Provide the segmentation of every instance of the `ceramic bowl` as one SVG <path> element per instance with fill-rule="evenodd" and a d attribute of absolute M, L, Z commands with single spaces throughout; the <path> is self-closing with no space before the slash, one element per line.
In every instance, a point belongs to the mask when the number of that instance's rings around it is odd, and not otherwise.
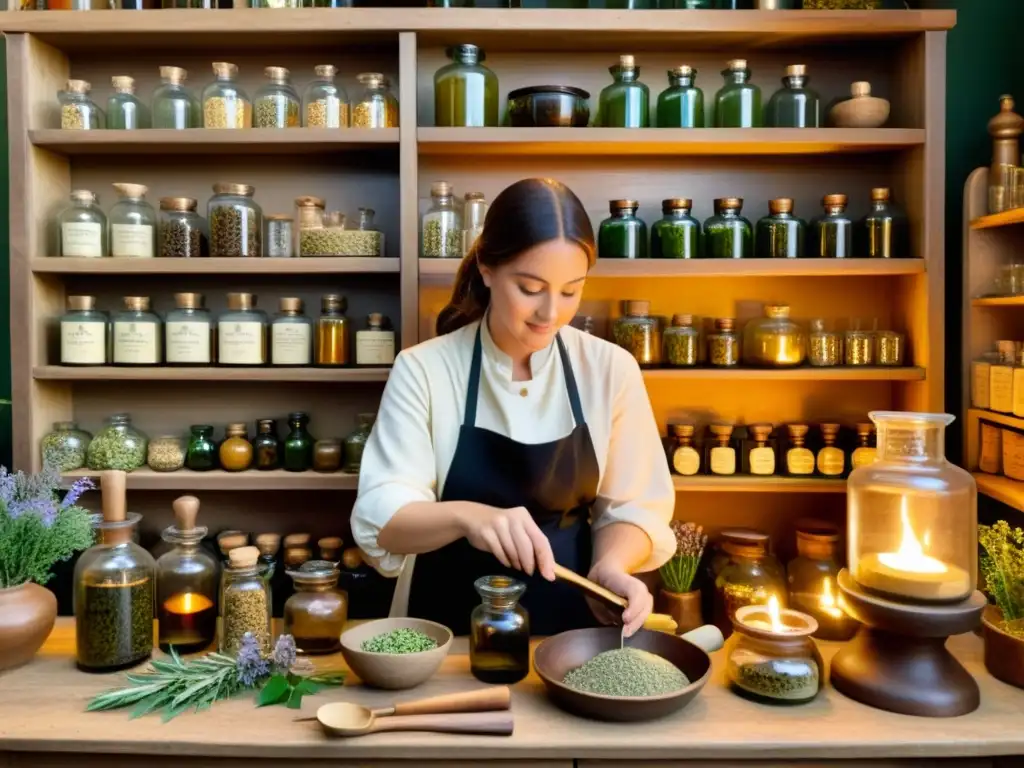
<path fill-rule="evenodd" d="M 364 623 L 341 634 L 341 651 L 347 665 L 362 683 L 374 687 L 392 690 L 408 689 L 421 684 L 433 676 L 440 667 L 449 651 L 453 637 L 451 630 L 440 624 L 426 620 L 413 618 L 387 618 Z M 378 635 L 402 628 L 412 629 L 428 635 L 437 642 L 437 647 L 427 651 L 405 654 L 389 654 L 366 652 L 361 649 L 362 643 Z"/>
<path fill-rule="evenodd" d="M 543 85 L 517 89 L 508 94 L 507 110 L 510 126 L 515 127 L 585 127 L 589 124 L 590 113 L 588 101 L 590 95 L 587 91 L 569 86 L 551 85 Z"/>
<path fill-rule="evenodd" d="M 890 111 L 890 104 L 888 100 L 878 97 L 871 96 L 871 83 L 861 81 L 851 84 L 851 98 L 836 104 L 830 111 L 830 120 L 835 127 L 848 128 L 877 128 L 883 126 L 888 119 Z"/>

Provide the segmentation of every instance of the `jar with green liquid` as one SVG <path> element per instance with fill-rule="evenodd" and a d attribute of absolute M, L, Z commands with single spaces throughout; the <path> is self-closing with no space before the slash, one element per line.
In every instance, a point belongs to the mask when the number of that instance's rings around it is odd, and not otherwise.
<path fill-rule="evenodd" d="M 652 258 L 692 259 L 700 257 L 700 243 L 701 235 L 700 222 L 691 216 L 692 200 L 683 198 L 667 199 L 662 202 L 663 217 L 652 225 L 650 254 Z"/>
<path fill-rule="evenodd" d="M 848 258 L 853 256 L 852 245 L 853 222 L 846 212 L 847 196 L 843 194 L 830 194 L 823 197 L 824 214 L 812 220 L 808 244 L 808 252 L 811 257 L 832 258 Z"/>
<path fill-rule="evenodd" d="M 794 200 L 787 198 L 769 200 L 769 215 L 758 220 L 755 230 L 755 258 L 802 258 L 804 254 L 804 246 L 806 235 L 806 225 L 804 221 L 793 214 Z"/>
<path fill-rule="evenodd" d="M 786 73 L 782 80 L 783 86 L 772 95 L 766 108 L 765 125 L 769 127 L 814 128 L 820 127 L 820 99 L 818 94 L 807 85 L 809 80 L 806 65 L 791 65 L 786 68 Z"/>
<path fill-rule="evenodd" d="M 288 471 L 306 471 L 312 467 L 315 440 L 308 431 L 309 416 L 304 412 L 293 412 L 288 415 L 288 423 L 291 429 L 284 441 L 284 469 Z"/>
<path fill-rule="evenodd" d="M 447 48 L 446 53 L 452 62 L 438 69 L 434 77 L 435 103 L 435 125 L 447 127 L 487 127 L 499 125 L 498 91 L 498 79 L 494 72 L 482 64 L 486 56 L 484 51 L 477 46 L 469 44 L 460 44 Z"/>
<path fill-rule="evenodd" d="M 730 60 L 727 68 L 721 72 L 726 82 L 715 96 L 715 107 L 714 124 L 718 127 L 747 128 L 763 126 L 763 119 L 760 88 L 750 81 L 752 74 L 745 59 Z"/>
<path fill-rule="evenodd" d="M 598 239 L 598 254 L 600 258 L 625 258 L 630 259 L 647 258 L 647 228 L 645 223 L 636 216 L 639 204 L 636 200 L 612 200 L 609 204 L 611 216 L 600 223 Z"/>
<path fill-rule="evenodd" d="M 904 212 L 892 202 L 890 188 L 879 187 L 871 189 L 871 210 L 858 224 L 855 234 L 855 247 L 857 255 L 872 258 L 907 258 L 911 256 L 909 249 L 908 221 Z"/>
<path fill-rule="evenodd" d="M 721 198 L 714 201 L 715 215 L 706 220 L 704 228 L 705 256 L 709 258 L 751 258 L 753 254 L 753 233 L 750 221 L 741 215 L 743 198 Z"/>
<path fill-rule="evenodd" d="M 636 128 L 649 127 L 649 88 L 639 81 L 640 70 L 632 55 L 622 55 L 619 59 L 619 63 L 609 68 L 614 82 L 602 90 L 599 99 L 599 112 L 598 125 L 605 127 Z"/>
<path fill-rule="evenodd" d="M 656 110 L 656 123 L 658 127 L 681 128 L 700 128 L 705 126 L 704 111 L 704 95 L 700 88 L 695 87 L 696 69 L 688 65 L 682 65 L 668 71 L 669 87 L 659 94 Z"/>

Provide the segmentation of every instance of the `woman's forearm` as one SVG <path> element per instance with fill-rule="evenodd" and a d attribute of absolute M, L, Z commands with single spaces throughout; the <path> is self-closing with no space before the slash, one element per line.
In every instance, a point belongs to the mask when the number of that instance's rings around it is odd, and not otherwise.
<path fill-rule="evenodd" d="M 466 514 L 472 514 L 472 506 L 480 506 L 472 502 L 452 501 L 448 502 L 414 502 L 401 507 L 379 533 L 377 542 L 381 548 L 398 555 L 417 554 L 433 551 L 464 537 L 466 533 L 463 523 Z"/>
<path fill-rule="evenodd" d="M 651 538 L 639 527 L 629 523 L 617 522 L 598 529 L 594 535 L 593 563 L 595 567 L 610 568 L 628 573 L 632 573 L 649 558 L 652 550 Z"/>

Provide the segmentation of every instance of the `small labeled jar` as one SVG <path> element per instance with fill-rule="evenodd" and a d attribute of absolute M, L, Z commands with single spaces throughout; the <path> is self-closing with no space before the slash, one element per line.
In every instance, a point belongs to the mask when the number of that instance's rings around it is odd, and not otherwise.
<path fill-rule="evenodd" d="M 206 257 L 208 252 L 205 222 L 197 212 L 198 201 L 192 198 L 182 197 L 165 197 L 160 199 L 160 217 L 159 256 L 167 258 L 193 258 Z"/>
<path fill-rule="evenodd" d="M 357 415 L 357 424 L 356 429 L 345 437 L 343 446 L 344 450 L 344 456 L 342 468 L 345 473 L 358 474 L 361 464 L 361 459 L 368 439 L 371 433 L 376 417 L 376 413 L 362 413 Z"/>
<path fill-rule="evenodd" d="M 787 198 L 780 198 L 769 201 L 769 215 L 758 220 L 756 227 L 754 255 L 758 258 L 803 258 L 804 252 L 806 223 L 793 214 L 794 200 Z"/>
<path fill-rule="evenodd" d="M 851 468 L 855 469 L 875 463 L 878 459 L 877 454 L 877 449 L 874 444 L 875 428 L 873 423 L 857 423 L 856 428 L 858 441 L 858 445 L 851 455 Z"/>
<path fill-rule="evenodd" d="M 875 332 L 875 363 L 880 366 L 901 366 L 905 364 L 905 335 L 888 329 Z"/>
<path fill-rule="evenodd" d="M 811 221 L 808 247 L 809 251 L 808 256 L 826 258 L 848 258 L 854 256 L 852 248 L 853 223 L 846 211 L 848 197 L 844 194 L 824 195 L 822 202 L 824 213 Z"/>
<path fill-rule="evenodd" d="M 351 361 L 350 344 L 350 320 L 346 317 L 347 301 L 342 295 L 330 294 L 321 298 L 321 316 L 317 319 L 314 363 L 319 366 L 342 366 L 349 365 Z"/>
<path fill-rule="evenodd" d="M 218 453 L 221 468 L 230 472 L 239 472 L 249 469 L 253 460 L 253 447 L 248 439 L 246 423 L 231 423 L 226 426 L 225 439 L 220 445 Z"/>
<path fill-rule="evenodd" d="M 68 472 L 82 468 L 86 465 L 87 450 L 92 438 L 91 434 L 79 428 L 76 422 L 70 421 L 54 422 L 52 431 L 43 437 L 41 444 L 41 455 L 44 465 L 50 465 L 62 473 Z"/>
<path fill-rule="evenodd" d="M 87 258 L 100 258 L 108 255 L 107 244 L 108 225 L 107 218 L 99 207 L 97 195 L 87 190 L 73 190 L 70 195 L 71 205 L 63 210 L 59 216 L 60 236 L 60 255 L 64 257 Z"/>
<path fill-rule="evenodd" d="M 684 476 L 691 476 L 696 475 L 700 472 L 702 463 L 700 453 L 692 446 L 695 432 L 695 425 L 687 424 L 669 424 L 670 436 L 673 442 L 670 448 L 669 454 L 670 466 L 675 473 Z"/>
<path fill-rule="evenodd" d="M 265 215 L 264 256 L 272 258 L 292 258 L 294 254 L 295 235 L 294 230 L 294 221 L 292 217 L 284 214 Z"/>
<path fill-rule="evenodd" d="M 765 316 L 748 322 L 744 330 L 742 359 L 745 365 L 780 368 L 800 366 L 805 360 L 807 355 L 807 339 L 803 328 L 796 322 L 790 319 L 790 307 L 786 305 L 766 305 L 764 309 Z"/>
<path fill-rule="evenodd" d="M 164 345 L 167 365 L 211 365 L 215 360 L 215 339 L 211 314 L 204 306 L 204 295 L 197 293 L 176 293 L 175 297 L 176 309 L 168 312 L 164 325 L 165 344 Z"/>
<path fill-rule="evenodd" d="M 347 91 L 335 82 L 337 68 L 332 65 L 317 65 L 314 69 L 316 78 L 310 82 L 304 93 L 305 126 L 310 127 L 335 128 L 348 127 L 350 106 Z"/>
<path fill-rule="evenodd" d="M 152 101 L 152 123 L 154 128 L 182 130 L 202 127 L 203 117 L 198 100 L 186 87 L 187 73 L 185 69 L 173 66 L 161 66 L 159 70 L 161 83 L 154 91 Z"/>
<path fill-rule="evenodd" d="M 267 316 L 263 311 L 256 308 L 257 298 L 253 293 L 227 293 L 228 310 L 218 317 L 217 332 L 219 356 L 219 365 L 250 366 L 264 365 L 268 362 L 267 337 Z"/>
<path fill-rule="evenodd" d="M 390 93 L 390 81 L 380 73 L 362 73 L 357 76 L 357 81 L 363 86 L 363 90 L 352 111 L 352 128 L 374 129 L 398 127 L 398 100 Z"/>
<path fill-rule="evenodd" d="M 111 77 L 113 92 L 108 99 L 106 117 L 106 129 L 132 130 L 150 128 L 150 117 L 148 109 L 135 95 L 135 82 L 133 77 L 120 75 Z"/>
<path fill-rule="evenodd" d="M 845 641 L 851 639 L 859 627 L 859 623 L 844 612 L 838 602 L 837 578 L 841 567 L 840 537 L 838 528 L 827 522 L 811 520 L 798 521 L 796 533 L 797 557 L 787 564 L 787 581 L 790 607 L 811 616 L 819 625 L 813 636 L 822 640 Z"/>
<path fill-rule="evenodd" d="M 709 451 L 708 463 L 711 473 L 715 475 L 730 476 L 735 474 L 737 466 L 736 457 L 736 452 L 731 443 L 734 427 L 726 424 L 712 424 L 708 429 L 712 436 L 713 441 Z"/>
<path fill-rule="evenodd" d="M 332 438 L 315 441 L 313 452 L 313 463 L 312 467 L 314 471 L 326 473 L 334 472 L 340 469 L 342 461 L 342 444 L 340 440 Z"/>
<path fill-rule="evenodd" d="M 613 200 L 609 202 L 611 216 L 600 223 L 598 237 L 598 254 L 600 258 L 619 258 L 634 259 L 647 257 L 647 227 L 644 221 L 636 215 L 640 204 L 634 200 Z"/>
<path fill-rule="evenodd" d="M 421 230 L 421 256 L 428 258 L 459 258 L 462 250 L 462 231 L 461 218 L 454 205 L 454 193 L 452 187 L 448 182 L 438 181 L 431 184 L 431 207 L 422 215 Z"/>
<path fill-rule="evenodd" d="M 871 366 L 875 364 L 874 357 L 874 332 L 857 328 L 852 328 L 846 331 L 844 338 L 844 360 L 846 366 Z"/>
<path fill-rule="evenodd" d="M 355 333 L 356 365 L 379 366 L 385 366 L 394 364 L 395 350 L 395 334 L 393 330 L 384 327 L 385 317 L 380 313 L 370 313 L 367 318 L 367 327 Z"/>
<path fill-rule="evenodd" d="M 817 318 L 810 321 L 810 333 L 808 337 L 808 354 L 807 361 L 811 366 L 820 367 L 833 367 L 843 364 L 843 340 L 840 333 L 829 330 L 825 319 Z"/>
<path fill-rule="evenodd" d="M 254 101 L 252 122 L 254 128 L 278 128 L 301 127 L 301 112 L 299 95 L 290 82 L 290 71 L 283 67 L 269 66 L 264 69 L 264 74 L 268 81 L 258 90 Z"/>
<path fill-rule="evenodd" d="M 275 315 L 271 324 L 270 345 L 270 363 L 276 366 L 304 366 L 312 364 L 313 321 L 303 313 L 303 301 L 296 297 L 286 297 L 279 300 L 279 313 Z"/>
<path fill-rule="evenodd" d="M 260 257 L 262 253 L 262 241 L 263 217 L 261 208 L 253 199 L 255 188 L 250 185 L 230 183 L 218 183 L 213 185 L 214 194 L 208 202 L 208 218 L 210 230 L 210 255 L 217 258 L 230 257 Z"/>
<path fill-rule="evenodd" d="M 655 258 L 688 259 L 700 258 L 702 254 L 701 229 L 699 221 L 691 216 L 692 200 L 685 198 L 674 198 L 661 201 L 663 217 L 652 225 L 651 230 L 650 257 Z"/>
<path fill-rule="evenodd" d="M 277 433 L 276 420 L 272 419 L 261 419 L 256 422 L 257 431 L 253 441 L 253 446 L 255 461 L 255 468 L 262 471 L 280 468 L 283 451 L 283 447 Z"/>
<path fill-rule="evenodd" d="M 473 609 L 470 619 L 470 669 L 475 678 L 490 684 L 512 684 L 523 679 L 529 672 L 529 648 L 530 626 L 528 611 L 518 603 L 526 588 L 524 583 L 505 576 L 484 576 L 474 581 L 474 587 L 481 598 L 481 604 Z"/>
<path fill-rule="evenodd" d="M 815 457 L 812 451 L 804 446 L 809 429 L 808 424 L 788 424 L 787 428 L 789 439 L 789 447 L 786 453 L 786 473 L 791 476 L 810 476 L 814 474 L 815 468 Z"/>
<path fill-rule="evenodd" d="M 271 601 L 270 586 L 258 569 L 259 550 L 253 546 L 242 546 L 229 551 L 229 562 L 223 571 L 220 589 L 222 629 L 219 649 L 222 654 L 235 658 L 240 650 L 243 637 L 249 632 L 255 640 L 262 656 L 268 656 L 271 651 Z"/>
<path fill-rule="evenodd" d="M 110 351 L 108 339 L 108 318 L 106 313 L 95 309 L 96 296 L 67 296 L 67 311 L 60 319 L 60 365 L 73 365 L 82 366 L 105 365 L 110 363 Z"/>
<path fill-rule="evenodd" d="M 252 124 L 252 104 L 247 94 L 237 82 L 238 66 L 227 62 L 214 62 L 212 66 L 215 80 L 204 88 L 202 96 L 203 108 L 203 127 L 215 129 L 237 129 L 250 128 Z"/>
<path fill-rule="evenodd" d="M 99 130 L 104 122 L 101 110 L 88 96 L 92 86 L 89 82 L 77 79 L 70 79 L 66 82 L 65 90 L 57 92 L 61 110 L 61 130 Z"/>
<path fill-rule="evenodd" d="M 748 453 L 748 460 L 749 474 L 757 476 L 769 476 L 775 474 L 776 466 L 776 454 L 774 448 L 769 443 L 774 427 L 770 424 L 756 424 L 750 426 L 749 433 L 753 444 Z"/>
<path fill-rule="evenodd" d="M 846 459 L 844 451 L 835 445 L 840 429 L 840 425 L 836 423 L 824 423 L 820 425 L 822 435 L 823 447 L 819 450 L 816 462 L 818 473 L 826 477 L 840 477 L 844 474 L 846 467 Z"/>
<path fill-rule="evenodd" d="M 664 352 L 663 358 L 666 365 L 673 367 L 695 367 L 700 361 L 700 332 L 694 325 L 694 317 L 690 314 L 675 314 L 672 318 L 672 325 L 664 330 L 663 336 Z"/>
<path fill-rule="evenodd" d="M 348 617 L 348 597 L 346 592 L 338 589 L 339 569 L 334 563 L 326 560 L 309 560 L 296 569 L 290 569 L 285 572 L 292 579 L 295 591 L 285 602 L 283 613 L 284 633 L 292 635 L 299 652 L 306 654 L 320 654 L 333 653 L 340 650 L 340 638 Z"/>
<path fill-rule="evenodd" d="M 149 189 L 144 185 L 124 183 L 113 184 L 119 195 L 119 199 L 110 210 L 109 219 L 109 239 L 112 257 L 152 258 L 156 251 L 157 213 L 144 198 Z"/>
<path fill-rule="evenodd" d="M 662 341 L 660 319 L 650 315 L 650 302 L 642 300 L 624 301 L 625 315 L 615 320 L 613 324 L 613 338 L 616 344 L 625 349 L 633 356 L 641 367 L 654 367 L 661 363 Z"/>
<path fill-rule="evenodd" d="M 158 315 L 150 311 L 150 297 L 124 297 L 124 310 L 115 314 L 112 320 L 112 361 L 114 365 L 127 365 L 150 366 L 160 364 L 163 360 L 162 348 L 163 336 L 162 323 Z"/>
<path fill-rule="evenodd" d="M 212 425 L 191 425 L 190 430 L 190 436 L 186 456 L 186 465 L 188 469 L 195 471 L 208 471 L 218 468 L 218 454 L 217 447 L 213 439 L 214 429 Z"/>
<path fill-rule="evenodd" d="M 715 320 L 714 330 L 708 334 L 708 363 L 714 367 L 738 367 L 740 360 L 740 338 L 735 329 L 735 320 L 731 318 L 719 318 Z"/>
<path fill-rule="evenodd" d="M 91 441 L 87 450 L 87 467 L 92 470 L 102 470 L 113 469 L 129 472 L 144 465 L 146 460 L 148 440 L 144 433 L 134 428 L 129 414 L 116 414 L 109 417 L 106 424 Z"/>
<path fill-rule="evenodd" d="M 149 441 L 147 452 L 147 464 L 150 469 L 159 472 L 172 472 L 184 468 L 187 449 L 187 442 L 181 435 L 162 435 Z"/>
<path fill-rule="evenodd" d="M 293 412 L 288 415 L 288 423 L 291 429 L 284 441 L 283 460 L 283 468 L 288 471 L 306 471 L 312 467 L 313 448 L 316 441 L 308 431 L 309 416 L 304 412 Z"/>
<path fill-rule="evenodd" d="M 714 201 L 714 215 L 705 221 L 704 230 L 705 256 L 709 258 L 751 258 L 753 254 L 753 232 L 750 222 L 741 215 L 743 203 L 743 198 L 719 198 Z"/>

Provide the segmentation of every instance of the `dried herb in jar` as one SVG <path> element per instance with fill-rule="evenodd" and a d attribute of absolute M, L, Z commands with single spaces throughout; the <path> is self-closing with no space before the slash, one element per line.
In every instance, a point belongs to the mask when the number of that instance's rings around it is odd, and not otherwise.
<path fill-rule="evenodd" d="M 211 257 L 224 257 L 259 256 L 261 243 L 257 213 L 250 209 L 241 209 L 237 207 L 216 207 L 210 211 L 209 217 L 211 232 Z"/>
<path fill-rule="evenodd" d="M 454 258 L 461 256 L 462 231 L 456 228 L 446 227 L 438 220 L 426 221 L 423 227 L 423 253 L 424 257 L 443 258 Z"/>
<path fill-rule="evenodd" d="M 130 665 L 143 660 L 151 654 L 153 643 L 153 584 L 150 578 L 145 577 L 127 584 L 117 583 L 88 584 L 82 588 L 80 609 L 75 611 L 79 618 L 76 635 L 78 664 L 85 668 L 110 669 Z"/>

